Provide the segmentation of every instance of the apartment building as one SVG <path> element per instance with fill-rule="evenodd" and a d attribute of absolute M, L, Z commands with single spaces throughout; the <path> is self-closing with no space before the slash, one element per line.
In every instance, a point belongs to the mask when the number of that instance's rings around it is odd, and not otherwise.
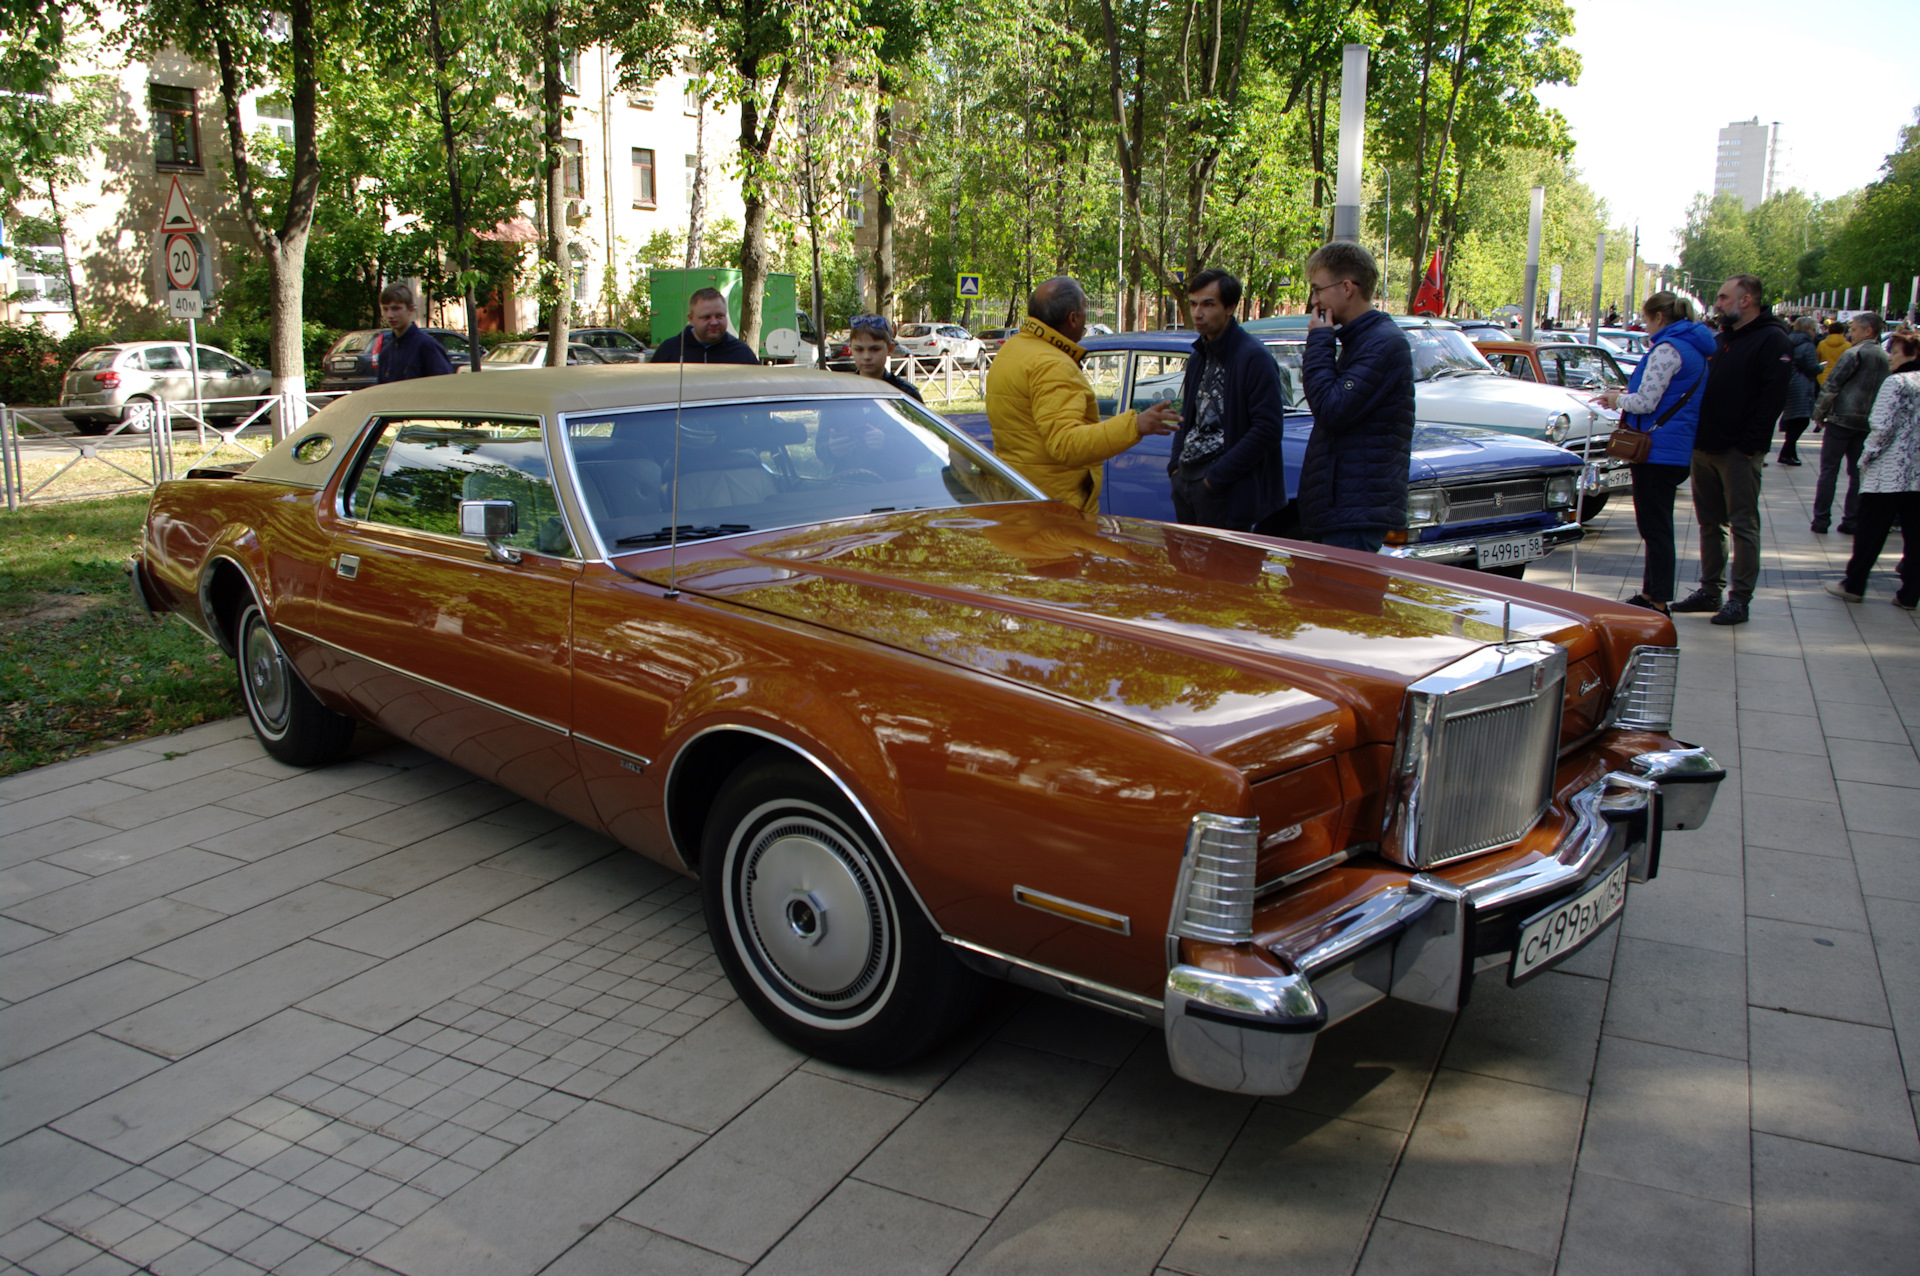
<path fill-rule="evenodd" d="M 83 181 L 58 195 L 67 230 L 65 256 L 90 321 L 130 331 L 167 322 L 166 242 L 185 234 L 197 251 L 200 271 L 193 281 L 211 314 L 221 289 L 256 252 L 232 191 L 224 109 L 213 69 L 173 52 L 127 64 L 106 56 L 68 68 L 69 74 L 110 76 L 110 111 L 106 142 L 93 156 Z M 607 297 L 630 288 L 638 270 L 634 256 L 658 230 L 686 233 L 696 169 L 705 166 L 707 218 L 742 217 L 738 182 L 730 168 L 739 126 L 736 109 L 698 103 L 683 76 L 669 75 L 643 91 L 617 91 L 616 69 L 607 51 L 590 47 L 570 58 L 565 184 L 578 323 L 611 318 Z M 17 322 L 37 317 L 58 333 L 70 332 L 74 321 L 57 239 L 41 244 L 10 244 L 0 266 L 0 319 Z M 533 280 L 544 210 L 531 200 L 518 216 L 484 234 L 522 247 L 525 280 Z M 485 299 L 479 317 L 484 328 L 529 329 L 538 322 L 538 306 L 525 291 Z M 292 138 L 291 108 L 269 91 L 250 95 L 240 104 L 243 128 Z M 163 219 L 175 186 L 191 212 L 192 228 L 164 228 Z M 465 326 L 464 305 L 428 298 L 430 316 L 436 323 Z M 49 219 L 53 211 L 44 193 L 16 200 L 17 213 Z"/>
<path fill-rule="evenodd" d="M 1749 211 L 1773 193 L 1779 144 L 1779 122 L 1762 124 L 1757 116 L 1748 121 L 1734 122 L 1719 130 L 1714 187 L 1714 197 L 1728 194 L 1737 195 Z"/>

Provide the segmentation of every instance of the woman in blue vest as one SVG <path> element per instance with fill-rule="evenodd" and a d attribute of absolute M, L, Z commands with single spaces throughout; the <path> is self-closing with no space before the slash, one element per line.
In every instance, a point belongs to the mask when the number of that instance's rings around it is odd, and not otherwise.
<path fill-rule="evenodd" d="M 1676 569 L 1673 511 L 1676 489 L 1689 476 L 1707 360 L 1716 347 L 1711 331 L 1694 320 L 1692 304 L 1685 298 L 1664 290 L 1649 297 L 1642 307 L 1650 348 L 1632 372 L 1627 392 L 1608 392 L 1598 401 L 1622 411 L 1621 427 L 1652 433 L 1647 459 L 1631 467 L 1636 524 L 1645 547 L 1642 589 L 1628 603 L 1666 613 L 1674 588 Z"/>

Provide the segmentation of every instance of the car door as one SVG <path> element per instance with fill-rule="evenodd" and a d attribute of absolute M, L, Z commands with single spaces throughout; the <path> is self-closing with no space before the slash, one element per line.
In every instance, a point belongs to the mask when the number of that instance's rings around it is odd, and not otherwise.
<path fill-rule="evenodd" d="M 1160 400 L 1178 400 L 1187 357 L 1184 352 L 1105 352 L 1089 356 L 1083 365 L 1093 383 L 1103 419 L 1126 409 L 1141 410 Z M 1171 435 L 1149 436 L 1107 462 L 1100 504 L 1103 512 L 1123 516 L 1173 520 L 1174 513 L 1167 465 L 1171 454 Z M 1096 369 L 1096 360 L 1117 359 L 1115 367 Z M 1111 399 L 1106 386 L 1113 386 Z"/>
<path fill-rule="evenodd" d="M 329 563 L 321 588 L 317 637 L 333 655 L 322 677 L 366 719 L 481 776 L 579 819 L 593 818 L 581 788 L 572 743 L 571 606 L 580 563 L 555 495 L 547 443 L 539 419 L 498 416 L 452 418 L 397 416 L 376 422 L 356 469 L 344 481 Z M 482 498 L 514 501 L 520 530 L 494 553 L 485 542 L 458 535 L 458 503 Z"/>
<path fill-rule="evenodd" d="M 222 351 L 200 345 L 195 351 L 199 373 L 200 396 L 204 400 L 228 399 L 249 394 L 250 390 L 243 376 L 247 367 Z M 209 407 L 208 415 L 232 415 L 245 412 L 247 405 L 238 403 L 219 403 Z"/>
<path fill-rule="evenodd" d="M 181 346 L 168 344 L 148 346 L 141 352 L 142 364 L 147 374 L 151 395 L 173 405 L 190 404 L 194 397 L 194 382 L 185 351 Z"/>

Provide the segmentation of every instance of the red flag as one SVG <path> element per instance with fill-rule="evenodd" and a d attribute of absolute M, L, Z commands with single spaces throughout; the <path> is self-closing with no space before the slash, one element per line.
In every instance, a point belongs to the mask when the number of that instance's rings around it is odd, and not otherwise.
<path fill-rule="evenodd" d="M 1412 305 L 1411 312 L 1416 315 L 1440 316 L 1444 306 L 1440 251 L 1435 249 L 1424 279 Z"/>

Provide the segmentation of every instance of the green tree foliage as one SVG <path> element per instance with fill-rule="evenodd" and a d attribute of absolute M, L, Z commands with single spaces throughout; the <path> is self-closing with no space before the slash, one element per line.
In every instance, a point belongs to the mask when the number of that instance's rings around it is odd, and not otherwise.
<path fill-rule="evenodd" d="M 1899 147 L 1886 158 L 1881 178 L 1864 189 L 1850 215 L 1834 234 L 1827 257 L 1821 265 L 1821 284 L 1828 288 L 1893 283 L 1897 304 L 1906 302 L 1901 288 L 1920 272 L 1920 109 L 1916 109 L 1915 122 L 1903 128 Z"/>

